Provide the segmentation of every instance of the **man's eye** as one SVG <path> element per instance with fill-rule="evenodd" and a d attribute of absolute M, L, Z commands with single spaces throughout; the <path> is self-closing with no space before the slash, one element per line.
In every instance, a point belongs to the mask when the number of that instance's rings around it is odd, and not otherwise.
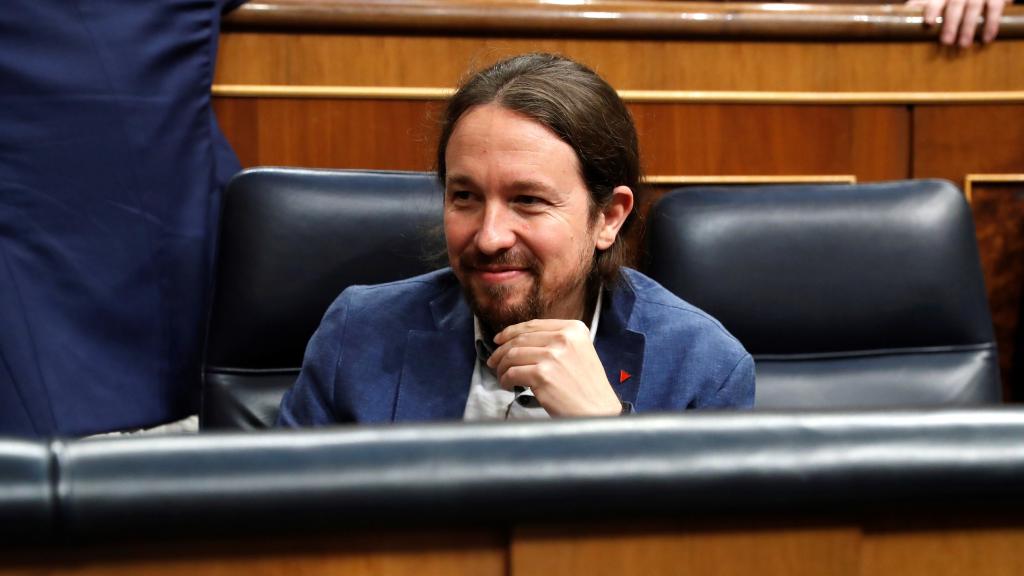
<path fill-rule="evenodd" d="M 471 193 L 467 191 L 455 191 L 450 193 L 450 197 L 452 201 L 466 201 L 471 199 Z"/>
<path fill-rule="evenodd" d="M 538 205 L 544 201 L 542 199 L 535 196 L 524 195 L 516 197 L 515 201 L 520 204 L 530 206 L 534 205 Z"/>

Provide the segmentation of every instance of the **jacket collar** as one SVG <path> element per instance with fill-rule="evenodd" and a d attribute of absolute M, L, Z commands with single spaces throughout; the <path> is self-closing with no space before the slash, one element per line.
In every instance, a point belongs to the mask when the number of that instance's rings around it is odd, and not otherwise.
<path fill-rule="evenodd" d="M 621 401 L 636 404 L 642 377 L 645 342 L 644 334 L 630 329 L 629 326 L 637 296 L 628 269 L 623 269 L 620 282 L 607 291 L 595 343 L 595 348 L 606 372 L 608 379 Z"/>

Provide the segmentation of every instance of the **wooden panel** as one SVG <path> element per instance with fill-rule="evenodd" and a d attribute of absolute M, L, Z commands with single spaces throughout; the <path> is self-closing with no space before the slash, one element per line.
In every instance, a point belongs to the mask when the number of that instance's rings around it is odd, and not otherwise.
<path fill-rule="evenodd" d="M 1015 367 L 1020 360 L 1014 356 L 1019 332 L 1020 305 L 1024 283 L 1024 181 L 1016 184 L 976 182 L 972 187 L 972 206 L 989 304 L 993 319 L 998 346 L 1001 375 L 1003 383 L 1004 399 L 1024 399 L 1024 390 L 1015 390 L 1013 379 Z"/>
<path fill-rule="evenodd" d="M 497 531 L 440 529 L 418 534 L 389 532 L 267 540 L 190 542 L 186 540 L 169 539 L 73 547 L 7 550 L 0 564 L 0 576 L 21 574 L 89 576 L 96 575 L 313 575 L 317 574 L 448 576 L 525 576 L 562 574 L 658 576 L 664 574 L 739 575 L 922 576 L 1024 574 L 1024 529 L 993 517 L 979 521 L 953 517 L 922 519 L 917 513 L 911 518 L 899 517 L 893 522 L 845 522 L 800 524 L 747 518 L 720 526 L 694 521 L 667 521 L 652 525 L 626 521 L 611 525 L 526 526 L 513 529 L 511 539 Z"/>
<path fill-rule="evenodd" d="M 642 103 L 630 105 L 637 122 L 648 175 L 853 174 L 861 181 L 906 178 L 909 159 L 909 117 L 905 108 L 892 106 L 837 107 L 833 106 L 675 105 Z M 245 166 L 280 165 L 313 167 L 424 170 L 431 169 L 441 102 L 395 100 L 215 98 L 215 106 L 222 128 Z"/>
<path fill-rule="evenodd" d="M 1006 40 L 960 53 L 943 49 L 933 42 L 805 42 L 790 40 L 763 42 L 722 39 L 695 40 L 499 38 L 351 34 L 335 35 L 233 32 L 222 34 L 215 84 L 234 84 L 453 87 L 466 72 L 513 54 L 534 51 L 554 51 L 590 64 L 619 90 L 888 91 L 1024 90 L 1024 75 L 1007 73 L 1018 68 L 1024 40 Z"/>
<path fill-rule="evenodd" d="M 941 530 L 936 528 L 929 530 L 881 532 L 869 532 L 865 535 L 862 556 L 862 575 L 939 576 L 984 575 L 988 576 L 1017 575 L 1024 573 L 1024 530 L 1017 528 L 989 528 Z"/>
<path fill-rule="evenodd" d="M 428 170 L 432 168 L 436 134 L 437 102 L 390 100 L 386 101 L 298 99 L 215 98 L 214 105 L 222 129 L 244 166 L 271 165 L 310 167 L 415 170 Z"/>
<path fill-rule="evenodd" d="M 266 576 L 323 575 L 496 576 L 507 575 L 507 537 L 500 532 L 476 531 L 433 531 L 419 534 L 381 533 L 354 534 L 347 536 L 268 541 L 262 540 L 226 542 L 161 540 L 146 544 L 122 542 L 115 546 L 105 545 L 33 552 L 27 549 L 7 556 L 0 567 L 0 576 L 20 574 L 92 576 L 180 575 L 197 576 Z"/>
<path fill-rule="evenodd" d="M 858 574 L 859 530 L 855 527 L 832 527 L 731 530 L 643 529 L 607 531 L 592 527 L 528 527 L 514 531 L 510 562 L 512 576 L 544 576 L 552 574 L 575 574 L 621 576 L 629 575 L 648 576 L 686 574 L 729 576 L 735 575 L 784 576 L 853 576 Z"/>
<path fill-rule="evenodd" d="M 640 134 L 646 172 L 652 175 L 665 174 L 734 175 L 748 174 L 777 175 L 821 174 L 853 174 L 861 181 L 905 178 L 908 174 L 909 158 L 909 114 L 904 107 L 890 106 L 700 105 L 645 104 L 630 105 Z"/>
<path fill-rule="evenodd" d="M 914 109 L 913 162 L 913 178 L 946 178 L 964 188 L 966 175 L 973 173 L 997 173 L 1024 174 L 1024 106 L 1018 105 L 958 106 L 919 106 Z M 997 185 L 980 184 L 974 187 L 973 209 L 983 269 L 1000 352 L 1000 365 L 1004 386 L 1004 398 L 1019 401 L 1024 399 L 1024 389 L 1015 389 L 1010 379 L 1016 369 L 1012 356 L 1018 325 L 1021 284 L 1024 279 L 1024 232 L 1024 207 L 1019 197 L 1022 187 L 1018 185 Z"/>
<path fill-rule="evenodd" d="M 914 158 L 912 175 L 917 178 L 947 178 L 963 186 L 963 176 L 970 173 L 1024 173 L 1024 105 L 1003 104 L 980 106 L 961 105 L 951 106 L 916 106 L 913 113 L 914 132 L 913 137 Z"/>

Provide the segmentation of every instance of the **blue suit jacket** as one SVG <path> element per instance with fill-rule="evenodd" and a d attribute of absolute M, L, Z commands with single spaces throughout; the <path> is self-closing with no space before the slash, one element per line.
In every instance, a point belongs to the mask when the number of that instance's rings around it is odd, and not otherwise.
<path fill-rule="evenodd" d="M 289 426 L 318 425 L 346 422 L 380 422 L 462 418 L 474 369 L 473 320 L 459 284 L 450 270 L 446 269 L 386 285 L 349 287 L 333 303 L 310 342 L 299 379 L 283 398 L 278 424 Z M 627 269 L 622 283 L 606 295 L 594 345 L 619 399 L 632 403 L 637 412 L 708 408 L 751 407 L 754 399 L 754 364 L 749 354 L 714 318 L 680 299 L 644 275 Z M 630 375 L 620 382 L 620 370 Z"/>
<path fill-rule="evenodd" d="M 210 94 L 221 13 L 241 0 L 5 0 L 0 11 L 0 434 L 37 435 L 74 435 L 149 426 L 183 417 L 197 408 L 204 313 L 221 186 L 240 166 L 218 129 L 211 109 Z"/>

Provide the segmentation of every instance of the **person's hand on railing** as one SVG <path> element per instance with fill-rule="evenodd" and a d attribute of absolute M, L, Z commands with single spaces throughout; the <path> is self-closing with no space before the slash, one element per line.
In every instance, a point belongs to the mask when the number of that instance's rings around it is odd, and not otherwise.
<path fill-rule="evenodd" d="M 1007 0 L 907 0 L 906 6 L 924 6 L 924 21 L 929 26 L 936 25 L 938 16 L 942 16 L 942 25 L 939 42 L 946 45 L 958 45 L 965 48 L 972 44 L 983 15 L 984 25 L 981 36 L 982 42 L 988 43 L 994 40 L 998 32 L 999 23 Z"/>

